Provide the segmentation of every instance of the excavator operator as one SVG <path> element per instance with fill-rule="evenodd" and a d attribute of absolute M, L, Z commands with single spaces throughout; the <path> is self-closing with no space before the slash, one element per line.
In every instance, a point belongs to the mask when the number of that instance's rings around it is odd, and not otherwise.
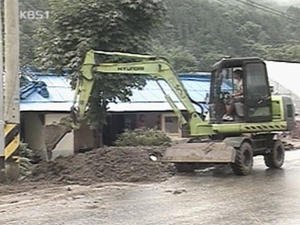
<path fill-rule="evenodd" d="M 223 117 L 223 120 L 232 121 L 234 120 L 233 115 L 232 117 L 235 107 L 235 103 L 238 102 L 242 102 L 243 100 L 243 73 L 241 69 L 236 69 L 233 73 L 233 77 L 236 81 L 237 88 L 235 92 L 232 94 L 230 96 L 225 102 L 225 106 L 226 112 Z"/>

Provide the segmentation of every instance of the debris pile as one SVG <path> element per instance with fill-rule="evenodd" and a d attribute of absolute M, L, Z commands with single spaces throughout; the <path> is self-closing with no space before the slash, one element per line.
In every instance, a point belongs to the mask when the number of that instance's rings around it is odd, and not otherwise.
<path fill-rule="evenodd" d="M 34 168 L 31 175 L 28 179 L 31 181 L 49 181 L 57 183 L 80 184 L 88 184 L 98 182 L 154 182 L 163 181 L 175 173 L 175 169 L 173 165 L 151 160 L 150 158 L 155 159 L 160 157 L 163 153 L 165 149 L 161 147 L 105 147 L 82 154 L 78 154 L 73 156 L 63 157 L 59 157 L 50 162 L 41 162 Z"/>
<path fill-rule="evenodd" d="M 286 151 L 295 150 L 299 150 L 300 148 L 300 139 L 296 138 L 282 138 L 282 142 L 284 146 Z"/>
<path fill-rule="evenodd" d="M 295 149 L 294 145 L 290 142 L 289 142 L 284 141 L 282 142 L 286 151 L 294 150 Z"/>

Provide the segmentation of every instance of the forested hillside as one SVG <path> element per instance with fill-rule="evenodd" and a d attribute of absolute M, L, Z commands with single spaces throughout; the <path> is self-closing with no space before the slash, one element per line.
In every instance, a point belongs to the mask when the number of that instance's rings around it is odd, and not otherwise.
<path fill-rule="evenodd" d="M 164 0 L 167 9 L 163 25 L 155 31 L 150 47 L 147 51 L 160 55 L 166 56 L 174 64 L 176 69 L 181 72 L 185 71 L 208 70 L 213 62 L 225 56 L 259 56 L 267 59 L 300 61 L 300 10 L 299 5 L 290 6 L 275 4 L 273 0 L 254 1 L 284 13 L 274 13 L 251 6 L 251 1 L 246 1 L 249 3 L 244 5 L 245 0 Z M 21 55 L 22 63 L 32 62 L 36 55 L 36 51 L 40 44 L 37 38 L 38 30 L 50 28 L 46 25 L 51 19 L 51 9 L 49 9 L 47 2 L 52 0 L 20 0 L 20 9 L 25 10 L 49 10 L 50 20 L 21 20 Z"/>
<path fill-rule="evenodd" d="M 167 21 L 157 34 L 154 44 L 154 48 L 156 52 L 163 53 L 172 57 L 175 54 L 167 54 L 179 48 L 183 48 L 181 52 L 182 56 L 175 56 L 181 58 L 190 57 L 189 53 L 193 55 L 197 61 L 199 70 L 207 70 L 212 63 L 224 56 L 257 56 L 269 59 L 280 60 L 287 60 L 300 61 L 300 9 L 296 7 L 282 7 L 281 11 L 285 11 L 285 15 L 278 15 L 259 9 L 248 4 L 237 3 L 240 1 L 218 1 L 196 0 L 165 0 L 167 8 Z M 192 59 L 188 62 L 193 65 Z"/>

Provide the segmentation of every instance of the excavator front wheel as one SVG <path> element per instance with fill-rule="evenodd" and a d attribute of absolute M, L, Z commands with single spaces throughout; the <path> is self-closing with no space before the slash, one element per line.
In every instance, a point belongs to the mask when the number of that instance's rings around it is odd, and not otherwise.
<path fill-rule="evenodd" d="M 251 145 L 247 142 L 243 142 L 239 148 L 236 148 L 236 153 L 235 162 L 231 164 L 231 167 L 233 171 L 236 175 L 246 175 L 251 173 L 252 172 L 253 162 L 253 150 Z"/>
<path fill-rule="evenodd" d="M 283 165 L 285 156 L 285 151 L 284 146 L 280 140 L 276 140 L 274 143 L 273 148 L 272 148 L 270 153 L 264 156 L 265 165 L 270 168 L 279 168 Z"/>

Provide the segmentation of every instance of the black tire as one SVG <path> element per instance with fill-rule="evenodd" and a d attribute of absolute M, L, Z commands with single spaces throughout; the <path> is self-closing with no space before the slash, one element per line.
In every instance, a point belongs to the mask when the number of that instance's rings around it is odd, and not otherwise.
<path fill-rule="evenodd" d="M 285 154 L 285 150 L 284 146 L 280 140 L 276 140 L 274 143 L 273 148 L 272 148 L 270 153 L 264 156 L 265 165 L 270 168 L 278 168 L 282 167 L 282 166 L 284 162 Z"/>
<path fill-rule="evenodd" d="M 243 142 L 240 147 L 236 149 L 236 153 L 235 162 L 231 164 L 232 171 L 237 175 L 247 175 L 251 173 L 252 172 L 253 162 L 253 153 L 252 146 L 247 142 Z"/>
<path fill-rule="evenodd" d="M 179 173 L 186 173 L 193 172 L 195 168 L 194 164 L 192 163 L 175 163 L 176 171 Z"/>

